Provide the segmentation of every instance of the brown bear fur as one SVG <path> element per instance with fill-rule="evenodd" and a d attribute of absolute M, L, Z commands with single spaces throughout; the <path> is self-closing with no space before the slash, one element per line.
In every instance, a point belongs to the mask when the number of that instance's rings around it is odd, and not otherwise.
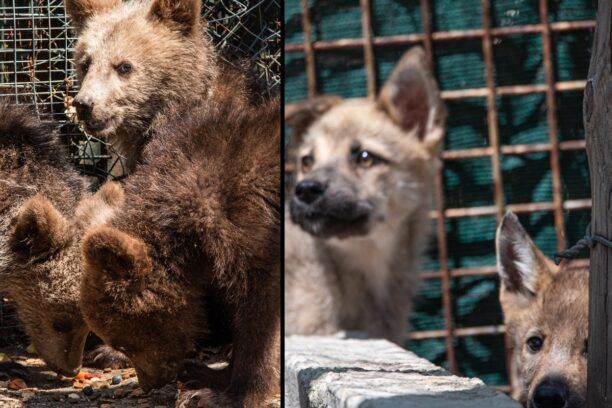
<path fill-rule="evenodd" d="M 124 352 L 133 362 L 142 388 L 158 387 L 174 379 L 187 355 L 194 347 L 197 340 L 213 343 L 224 342 L 224 325 L 229 331 L 233 349 L 228 373 L 219 373 L 219 377 L 229 377 L 229 384 L 213 391 L 209 389 L 201 391 L 202 404 L 259 407 L 267 394 L 279 386 L 280 344 L 280 191 L 280 113 L 278 101 L 263 108 L 247 110 L 228 105 L 215 105 L 169 123 L 157 131 L 145 149 L 142 163 L 125 182 L 126 199 L 123 206 L 106 226 L 93 229 L 84 241 L 83 248 L 86 270 L 81 288 L 81 307 L 88 326 L 110 346 Z M 204 382 L 208 388 L 215 388 L 215 381 Z"/>
<path fill-rule="evenodd" d="M 200 16 L 201 0 L 162 0 L 122 2 L 118 0 L 65 0 L 66 8 L 79 32 L 75 55 L 75 63 L 81 88 L 74 100 L 79 119 L 88 133 L 107 139 L 126 160 L 127 171 L 132 172 L 150 135 L 150 130 L 156 127 L 157 122 L 173 112 L 183 112 L 210 99 L 231 99 L 247 103 L 249 98 L 244 74 L 220 63 L 214 48 L 204 32 Z"/>
<path fill-rule="evenodd" d="M 87 192 L 85 180 L 70 166 L 68 153 L 50 126 L 41 123 L 33 113 L 24 108 L 0 103 L 0 291 L 6 293 L 16 304 L 19 317 L 38 353 L 53 370 L 68 375 L 73 374 L 81 365 L 83 347 L 88 330 L 78 308 L 78 292 L 81 268 L 80 240 L 84 230 L 90 226 L 103 222 L 122 197 L 121 188 L 111 183 L 94 196 Z"/>

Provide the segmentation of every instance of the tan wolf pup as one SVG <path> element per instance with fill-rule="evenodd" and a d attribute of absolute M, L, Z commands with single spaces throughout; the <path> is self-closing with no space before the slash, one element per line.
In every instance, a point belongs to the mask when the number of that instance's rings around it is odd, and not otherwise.
<path fill-rule="evenodd" d="M 413 296 L 418 286 L 418 268 L 422 253 L 429 238 L 431 198 L 435 173 L 439 165 L 439 150 L 444 134 L 445 110 L 422 48 L 411 48 L 400 60 L 376 100 L 341 100 L 334 96 L 301 102 L 294 111 L 287 113 L 288 124 L 293 125 L 291 158 L 296 166 L 296 182 L 290 201 L 290 212 L 286 217 L 285 254 L 286 279 L 285 300 L 286 334 L 325 334 L 344 330 L 364 332 L 369 336 L 385 338 L 401 344 L 406 334 L 407 318 Z"/>
<path fill-rule="evenodd" d="M 513 397 L 529 408 L 570 408 L 585 407 L 588 322 L 588 267 L 580 267 L 574 262 L 564 262 L 558 267 L 539 250 L 524 230 L 515 214 L 508 212 L 501 221 L 496 238 L 498 273 L 501 281 L 500 298 L 507 330 L 513 347 L 512 373 L 514 388 Z"/>

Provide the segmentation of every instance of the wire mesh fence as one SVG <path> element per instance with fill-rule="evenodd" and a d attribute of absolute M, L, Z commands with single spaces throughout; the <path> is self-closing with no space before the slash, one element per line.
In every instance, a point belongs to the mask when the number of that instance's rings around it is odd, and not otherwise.
<path fill-rule="evenodd" d="M 94 183 L 124 174 L 123 158 L 102 140 L 83 133 L 77 124 L 71 102 L 79 88 L 71 58 L 76 41 L 76 35 L 65 12 L 62 0 L 0 0 L 0 98 L 32 106 L 43 120 L 52 120 L 57 123 L 62 137 L 70 147 L 71 156 L 76 166 L 84 173 L 91 176 Z M 223 55 L 232 57 L 229 63 L 235 63 L 237 59 L 249 59 L 263 90 L 269 95 L 277 92 L 280 87 L 281 67 L 280 0 L 204 0 L 202 4 L 202 16 L 208 22 L 206 31 Z M 0 299 L 0 336 L 14 329 L 14 311 L 6 301 Z"/>
<path fill-rule="evenodd" d="M 506 359 L 511 354 L 505 343 L 503 322 L 499 304 L 494 245 L 495 227 L 506 209 L 513 210 L 541 249 L 549 256 L 581 237 L 590 217 L 590 190 L 582 122 L 582 93 L 588 69 L 596 2 L 588 0 L 410 0 L 290 0 L 285 3 L 285 95 L 288 104 L 315 94 L 334 94 L 346 97 L 374 96 L 404 51 L 416 43 L 425 47 L 449 111 L 442 169 L 436 178 L 435 207 L 430 213 L 436 232 L 423 266 L 424 284 L 410 320 L 413 329 L 407 336 L 406 345 L 418 354 L 457 373 L 480 377 L 488 383 L 509 390 Z"/>

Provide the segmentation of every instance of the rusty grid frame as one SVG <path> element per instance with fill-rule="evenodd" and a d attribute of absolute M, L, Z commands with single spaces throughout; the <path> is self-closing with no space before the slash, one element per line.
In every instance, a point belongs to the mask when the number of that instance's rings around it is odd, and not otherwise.
<path fill-rule="evenodd" d="M 455 337 L 490 335 L 505 335 L 504 325 L 457 328 L 453 328 L 453 310 L 450 278 L 493 275 L 497 273 L 495 266 L 449 269 L 445 219 L 495 215 L 498 223 L 507 209 L 522 215 L 542 211 L 553 211 L 558 250 L 566 249 L 564 210 L 582 210 L 591 208 L 591 199 L 563 200 L 560 163 L 560 152 L 585 150 L 585 140 L 572 140 L 559 142 L 556 105 L 556 92 L 582 91 L 587 80 L 569 81 L 554 81 L 551 33 L 587 30 L 594 30 L 596 20 L 548 22 L 548 0 L 538 0 L 540 22 L 535 24 L 505 27 L 492 27 L 491 6 L 490 0 L 481 0 L 482 16 L 482 28 L 461 30 L 433 31 L 431 23 L 431 0 L 419 0 L 422 28 L 422 32 L 413 34 L 373 37 L 370 0 L 359 0 L 361 12 L 362 37 L 313 42 L 311 38 L 312 26 L 308 0 L 301 0 L 301 23 L 304 36 L 303 43 L 285 44 L 285 53 L 304 53 L 308 97 L 316 96 L 317 92 L 315 52 L 363 48 L 368 98 L 374 98 L 376 94 L 376 68 L 374 48 L 379 47 L 422 44 L 432 68 L 434 64 L 433 49 L 436 43 L 452 41 L 481 39 L 484 61 L 486 86 L 481 88 L 441 91 L 441 97 L 445 100 L 458 100 L 486 96 L 489 146 L 448 151 L 442 152 L 442 165 L 437 173 L 435 183 L 435 208 L 429 215 L 436 223 L 438 250 L 439 270 L 422 272 L 423 279 L 440 279 L 445 329 L 414 331 L 407 335 L 409 340 L 444 338 L 448 367 L 453 374 L 458 372 L 454 344 Z M 549 143 L 506 145 L 500 145 L 496 103 L 496 96 L 537 94 L 546 93 L 547 121 Z M 495 86 L 494 76 L 493 39 L 517 34 L 541 35 L 545 83 L 539 84 L 504 86 Z M 524 155 L 539 152 L 549 152 L 552 177 L 553 202 L 511 204 L 504 205 L 503 184 L 501 166 L 501 155 Z M 457 208 L 444 208 L 444 161 L 491 157 L 494 194 L 492 206 Z M 505 342 L 508 379 L 512 378 L 510 371 L 511 350 L 507 338 Z M 512 384 L 497 387 L 505 391 L 511 391 Z M 292 166 L 287 163 L 287 171 L 291 172 Z M 289 110 L 293 107 L 289 103 L 285 108 Z"/>

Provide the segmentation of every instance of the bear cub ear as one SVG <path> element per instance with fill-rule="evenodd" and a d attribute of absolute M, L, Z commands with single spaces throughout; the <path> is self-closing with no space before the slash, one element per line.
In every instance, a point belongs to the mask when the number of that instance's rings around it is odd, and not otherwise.
<path fill-rule="evenodd" d="M 149 16 L 151 19 L 160 21 L 170 28 L 178 31 L 185 36 L 196 35 L 200 35 L 201 20 L 200 13 L 201 7 L 200 0 L 152 0 Z"/>
<path fill-rule="evenodd" d="M 106 227 L 99 227 L 90 232 L 85 238 L 83 242 L 83 251 L 87 273 L 103 274 L 112 280 L 140 279 L 147 275 L 152 269 L 152 263 L 148 254 L 147 245 L 139 239 L 130 236 L 114 228 Z"/>
<path fill-rule="evenodd" d="M 67 245 L 73 234 L 71 225 L 47 199 L 38 195 L 27 200 L 21 207 L 13 222 L 12 228 L 9 239 L 11 249 L 22 258 L 29 259 L 38 259 L 49 256 Z"/>
<path fill-rule="evenodd" d="M 122 0 L 65 0 L 65 7 L 67 12 L 70 17 L 75 28 L 80 32 L 85 26 L 90 18 L 95 15 L 109 10 L 122 4 Z"/>

